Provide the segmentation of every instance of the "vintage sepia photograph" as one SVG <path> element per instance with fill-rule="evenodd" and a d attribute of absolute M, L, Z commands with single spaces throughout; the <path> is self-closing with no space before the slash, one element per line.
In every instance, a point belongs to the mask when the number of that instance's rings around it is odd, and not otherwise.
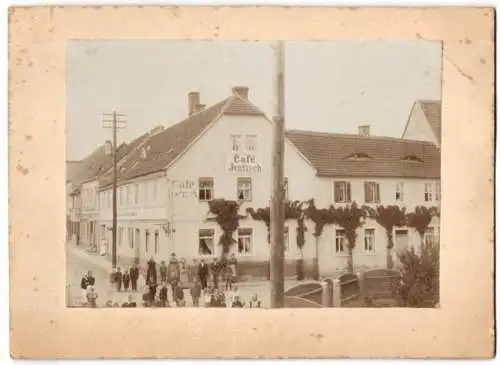
<path fill-rule="evenodd" d="M 129 307 L 278 308 L 398 307 L 439 308 L 440 257 L 442 42 L 421 40 L 322 41 L 69 40 L 66 46 L 66 307 L 90 308 Z"/>

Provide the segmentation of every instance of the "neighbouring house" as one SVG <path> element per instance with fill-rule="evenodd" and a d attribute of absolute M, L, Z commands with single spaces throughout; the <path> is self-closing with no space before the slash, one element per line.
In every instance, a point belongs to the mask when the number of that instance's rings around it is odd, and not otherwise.
<path fill-rule="evenodd" d="M 441 144 L 441 100 L 416 100 L 411 109 L 409 117 L 402 136 L 403 139 L 413 140 L 428 141 L 434 143 L 439 148 Z"/>
<path fill-rule="evenodd" d="M 101 178 L 111 177 L 111 182 L 113 175 L 113 149 L 111 141 L 106 141 L 95 153 L 92 162 L 85 171 L 85 176 L 81 179 L 80 188 L 81 200 L 80 227 L 81 231 L 80 236 L 82 243 L 90 245 L 96 245 L 103 238 L 111 242 L 112 229 L 111 225 L 101 224 L 101 208 L 104 204 L 108 204 L 110 197 L 99 195 L 99 182 Z M 140 146 L 158 130 L 156 128 L 151 131 L 149 131 L 128 143 L 121 143 L 116 149 L 118 170 L 122 164 L 126 163 L 128 157 L 134 150 Z M 108 197 L 108 201 L 104 200 Z"/>
<path fill-rule="evenodd" d="M 332 203 L 336 206 L 349 205 L 353 202 L 375 208 L 379 205 L 395 205 L 406 208 L 409 213 L 418 206 L 433 207 L 440 205 L 440 152 L 433 143 L 395 138 L 370 136 L 369 126 L 360 126 L 358 135 L 324 133 L 293 130 L 287 131 L 286 136 L 316 169 L 315 190 L 314 198 L 319 208 L 327 208 Z M 357 238 L 353 254 L 354 264 L 359 267 L 386 267 L 387 243 L 386 231 L 372 219 L 367 219 L 357 232 Z M 345 269 L 348 253 L 344 229 L 336 225 L 325 227 L 320 239 L 319 250 L 320 269 L 325 274 Z M 394 229 L 394 248 L 392 252 L 395 260 L 399 251 L 411 246 L 419 248 L 420 236 L 411 228 L 402 226 Z M 439 235 L 439 220 L 434 216 L 425 235 L 425 241 L 437 242 Z"/>
<path fill-rule="evenodd" d="M 247 208 L 264 208 L 269 206 L 271 189 L 271 147 L 273 122 L 258 108 L 249 101 L 249 90 L 245 87 L 235 87 L 227 99 L 208 107 L 201 104 L 199 92 L 188 93 L 186 119 L 156 133 L 128 153 L 119 165 L 117 200 L 118 211 L 117 252 L 121 262 L 137 261 L 143 263 L 152 256 L 157 260 L 167 260 L 172 252 L 190 261 L 195 258 L 211 258 L 220 254 L 219 240 L 222 232 L 217 223 L 209 220 L 208 201 L 215 199 L 239 201 L 242 218 L 234 235 L 232 250 L 246 267 L 265 267 L 270 257 L 266 226 L 263 222 L 253 220 L 246 212 Z M 285 190 L 289 200 L 307 201 L 314 198 L 319 208 L 327 208 L 331 204 L 345 204 L 353 201 L 374 206 L 397 204 L 412 209 L 417 205 L 432 206 L 440 204 L 440 154 L 435 145 L 429 142 L 370 136 L 369 126 L 363 126 L 358 134 L 348 135 L 287 130 L 285 145 Z M 385 266 L 386 232 L 374 222 L 368 221 L 359 231 L 354 256 L 355 265 L 371 267 Z M 346 263 L 345 235 L 339 227 L 326 227 L 319 241 L 320 269 L 324 275 L 343 269 Z M 111 176 L 104 174 L 98 179 L 99 199 L 99 220 L 102 227 L 111 227 L 112 217 Z M 293 274 L 296 259 L 301 256 L 296 244 L 296 222 L 290 219 L 286 222 L 285 251 L 286 271 Z M 411 229 L 402 227 L 395 231 L 397 249 L 418 243 L 419 236 Z M 315 254 L 312 222 L 307 222 L 306 243 L 302 254 L 309 262 Z M 439 222 L 433 221 L 425 239 L 434 239 L 439 233 Z"/>

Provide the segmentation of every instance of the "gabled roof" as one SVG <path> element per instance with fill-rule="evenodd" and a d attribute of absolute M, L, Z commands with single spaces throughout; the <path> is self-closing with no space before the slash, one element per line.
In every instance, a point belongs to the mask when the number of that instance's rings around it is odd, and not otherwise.
<path fill-rule="evenodd" d="M 311 163 L 316 168 L 318 175 L 332 177 L 374 177 L 440 179 L 440 153 L 437 147 L 432 143 L 384 137 L 366 137 L 357 135 L 325 133 L 308 131 L 288 130 L 285 135 Z M 358 159 L 348 158 L 356 154 L 366 155 L 370 158 Z M 403 160 L 410 156 L 415 156 L 423 162 Z"/>
<path fill-rule="evenodd" d="M 425 117 L 428 122 L 430 127 L 436 138 L 439 144 L 441 143 L 441 110 L 442 108 L 440 100 L 418 100 L 414 102 L 412 107 L 404 130 L 402 136 L 404 139 L 409 124 L 412 118 L 412 115 L 414 111 L 416 106 L 419 105 L 424 114 Z"/>
<path fill-rule="evenodd" d="M 420 100 L 419 102 L 424 113 L 428 121 L 430 126 L 434 133 L 438 141 L 441 142 L 441 101 L 429 100 Z"/>
<path fill-rule="evenodd" d="M 127 158 L 127 162 L 120 167 L 119 178 L 122 181 L 164 170 L 170 164 L 190 147 L 190 146 L 210 125 L 224 115 L 243 115 L 264 116 L 264 113 L 248 101 L 236 94 L 210 107 L 197 112 L 179 123 L 175 124 L 147 140 L 141 148 L 135 149 Z M 100 180 L 100 187 L 106 187 L 112 183 L 112 175 Z M 146 151 L 146 157 L 143 159 L 142 152 L 143 147 Z"/>

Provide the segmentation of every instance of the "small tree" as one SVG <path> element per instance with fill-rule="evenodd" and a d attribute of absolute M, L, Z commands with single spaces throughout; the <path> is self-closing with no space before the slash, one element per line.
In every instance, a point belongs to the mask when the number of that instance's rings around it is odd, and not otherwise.
<path fill-rule="evenodd" d="M 356 202 L 354 202 L 350 205 L 336 207 L 332 205 L 330 206 L 329 210 L 334 222 L 344 230 L 347 241 L 348 254 L 348 272 L 354 272 L 353 261 L 353 249 L 354 249 L 357 236 L 357 229 L 363 225 L 366 217 L 366 210 L 358 206 Z"/>
<path fill-rule="evenodd" d="M 314 199 L 311 199 L 308 203 L 308 207 L 304 211 L 304 216 L 310 220 L 314 223 L 314 227 L 315 247 L 314 270 L 314 278 L 319 281 L 319 241 L 325 226 L 326 225 L 335 223 L 334 217 L 329 209 L 318 209 L 315 204 Z"/>
<path fill-rule="evenodd" d="M 387 240 L 387 268 L 392 269 L 394 265 L 392 254 L 392 250 L 394 246 L 393 233 L 394 227 L 400 227 L 406 225 L 406 213 L 405 208 L 402 208 L 396 205 L 391 205 L 389 206 L 378 206 L 374 209 L 370 207 L 364 207 L 367 213 L 368 217 L 373 219 L 381 226 L 386 230 Z"/>
<path fill-rule="evenodd" d="M 414 211 L 407 214 L 406 216 L 407 226 L 415 229 L 418 233 L 420 237 L 421 244 L 420 245 L 423 250 L 424 242 L 424 236 L 427 229 L 432 219 L 433 215 L 437 214 L 435 208 L 428 208 L 424 206 L 417 206 Z"/>
<path fill-rule="evenodd" d="M 263 222 L 266 226 L 267 230 L 267 239 L 268 245 L 270 242 L 270 236 L 271 216 L 270 207 L 260 208 L 256 209 L 249 207 L 246 211 L 254 220 Z M 284 216 L 285 220 L 293 219 L 297 220 L 302 214 L 302 203 L 299 201 L 287 201 L 284 207 Z M 268 278 L 269 280 L 270 271 L 268 268 Z"/>
<path fill-rule="evenodd" d="M 215 199 L 208 202 L 209 209 L 209 213 L 215 216 L 207 218 L 207 221 L 215 221 L 220 227 L 222 231 L 222 234 L 219 240 L 219 243 L 222 247 L 221 261 L 225 258 L 230 251 L 231 246 L 236 242 L 233 238 L 233 234 L 239 227 L 239 221 L 247 217 L 239 214 L 239 203 L 236 201 L 221 199 Z"/>
<path fill-rule="evenodd" d="M 435 307 L 439 302 L 439 261 L 440 251 L 439 244 L 434 244 L 430 243 L 423 243 L 421 252 L 417 254 L 413 247 L 400 253 L 399 258 L 402 264 L 401 275 L 400 297 L 403 306 L 410 307 Z"/>

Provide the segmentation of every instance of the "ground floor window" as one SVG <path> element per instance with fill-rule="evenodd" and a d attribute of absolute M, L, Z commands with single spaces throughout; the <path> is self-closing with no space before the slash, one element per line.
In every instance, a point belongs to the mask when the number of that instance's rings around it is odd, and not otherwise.
<path fill-rule="evenodd" d="M 155 230 L 154 237 L 154 251 L 155 255 L 158 255 L 159 253 L 159 231 L 157 230 Z"/>
<path fill-rule="evenodd" d="M 215 234 L 213 229 L 200 229 L 199 232 L 199 255 L 214 255 Z"/>
<path fill-rule="evenodd" d="M 253 229 L 249 228 L 238 229 L 238 254 L 241 255 L 247 255 L 252 253 L 252 230 Z"/>
<path fill-rule="evenodd" d="M 140 245 L 141 247 L 140 241 L 141 243 L 140 236 L 140 229 L 136 228 L 135 233 L 135 240 L 134 244 L 136 245 L 138 251 L 139 250 L 140 252 Z"/>
<path fill-rule="evenodd" d="M 130 248 L 134 248 L 134 233 L 133 228 L 128 228 L 128 240 L 129 246 Z"/>
<path fill-rule="evenodd" d="M 149 230 L 146 229 L 145 232 L 145 252 L 148 253 L 149 249 L 149 242 L 150 234 Z"/>
<path fill-rule="evenodd" d="M 290 248 L 289 237 L 289 231 L 288 227 L 284 227 L 284 248 L 285 252 L 288 252 Z"/>
<path fill-rule="evenodd" d="M 439 228 L 437 227 L 428 227 L 425 233 L 424 234 L 424 240 L 425 244 L 427 244 L 436 245 L 439 240 Z"/>
<path fill-rule="evenodd" d="M 368 253 L 372 253 L 375 252 L 375 229 L 365 229 L 364 232 L 364 252 Z"/>
<path fill-rule="evenodd" d="M 124 235 L 124 229 L 121 225 L 118 229 L 118 246 L 121 246 L 123 241 Z"/>
<path fill-rule="evenodd" d="M 337 229 L 335 232 L 335 252 L 338 254 L 344 253 L 345 251 L 345 240 L 346 242 L 345 231 L 342 229 Z"/>

